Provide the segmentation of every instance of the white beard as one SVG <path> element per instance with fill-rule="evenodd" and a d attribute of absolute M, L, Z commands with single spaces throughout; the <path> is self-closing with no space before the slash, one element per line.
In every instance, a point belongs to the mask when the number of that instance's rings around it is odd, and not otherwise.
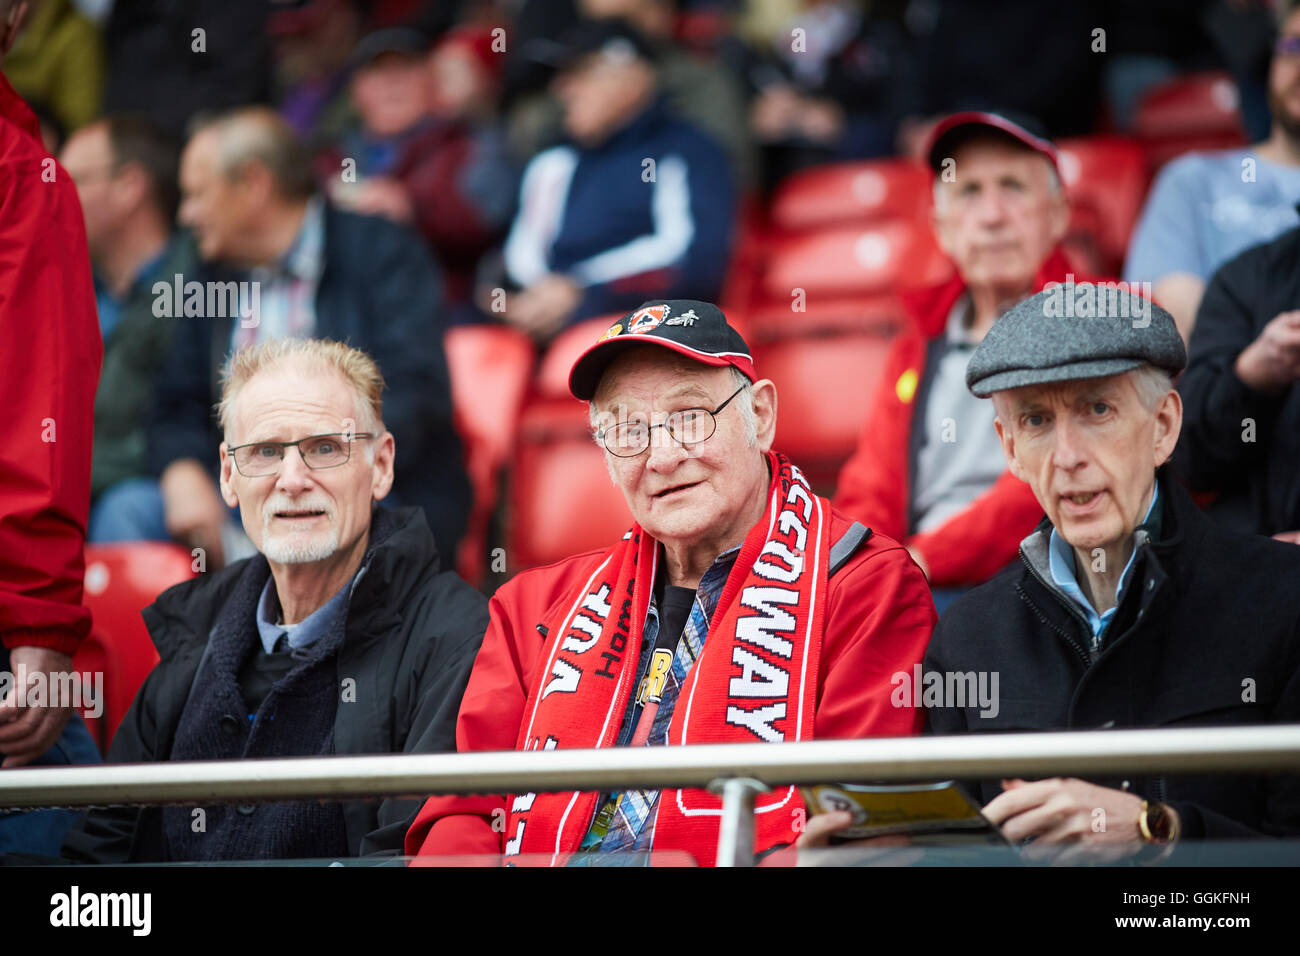
<path fill-rule="evenodd" d="M 289 504 L 280 500 L 271 500 L 263 507 L 263 529 L 261 550 L 268 560 L 281 564 L 311 563 L 328 559 L 338 551 L 340 543 L 340 533 L 337 526 L 331 526 L 327 532 L 319 532 L 309 537 L 297 538 L 294 531 L 280 537 L 271 530 L 275 512 L 283 507 L 317 508 L 325 512 L 327 519 L 332 519 L 334 513 L 325 502 L 308 501 Z"/>
<path fill-rule="evenodd" d="M 327 533 L 302 542 L 294 542 L 276 537 L 264 526 L 262 546 L 262 552 L 268 560 L 281 564 L 311 563 L 328 559 L 339 550 L 339 533 L 337 528 L 333 528 Z"/>

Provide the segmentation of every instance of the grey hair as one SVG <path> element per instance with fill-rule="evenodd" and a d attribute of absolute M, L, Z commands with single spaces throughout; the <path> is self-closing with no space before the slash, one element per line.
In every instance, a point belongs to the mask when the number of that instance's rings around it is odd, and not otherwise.
<path fill-rule="evenodd" d="M 1140 402 L 1147 411 L 1154 412 L 1165 396 L 1174 389 L 1173 380 L 1169 372 L 1148 362 L 1126 373 L 1135 388 Z M 1006 426 L 1011 424 L 1013 416 L 1009 415 L 1008 396 L 1009 389 L 992 393 L 992 398 L 998 418 Z"/>
<path fill-rule="evenodd" d="M 730 403 L 738 407 L 741 417 L 747 443 L 751 447 L 757 447 L 757 420 L 753 396 L 753 382 L 734 366 L 727 366 L 731 373 L 733 390 L 742 389 L 741 393 Z M 604 450 L 600 437 L 598 425 L 598 412 L 595 400 L 590 400 L 589 405 L 589 420 L 592 440 Z"/>

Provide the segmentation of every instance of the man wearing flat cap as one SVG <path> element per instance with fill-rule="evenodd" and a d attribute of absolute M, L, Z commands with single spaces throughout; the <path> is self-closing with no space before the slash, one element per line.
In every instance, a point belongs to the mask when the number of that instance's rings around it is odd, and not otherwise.
<path fill-rule="evenodd" d="M 1077 304 L 1092 296 L 1089 307 L 1066 316 L 1060 286 L 1028 298 L 999 319 L 973 355 L 966 375 L 971 392 L 994 401 L 996 429 L 1010 470 L 1031 487 L 1047 517 L 1020 544 L 1020 562 L 956 601 L 942 618 L 925 656 L 925 672 L 997 672 L 1001 697 L 996 710 L 945 700 L 929 710 L 929 729 L 938 734 L 1300 722 L 1300 556 L 1295 548 L 1266 538 L 1228 533 L 1216 527 L 1160 468 L 1172 455 L 1182 423 L 1182 403 L 1171 382 L 1187 361 L 1182 340 L 1169 312 L 1129 294 L 1080 287 L 1070 290 Z M 1300 833 L 1300 783 L 1295 776 L 1133 776 L 1129 778 L 983 782 L 984 813 L 1014 842 L 1033 840 L 1027 854 L 1062 859 L 1156 855 L 1179 838 L 1244 839 Z"/>
<path fill-rule="evenodd" d="M 842 516 L 812 491 L 797 466 L 771 450 L 777 411 L 776 387 L 757 373 L 748 347 L 715 305 L 693 300 L 650 301 L 619 320 L 575 362 L 570 378 L 571 393 L 590 404 L 593 434 L 635 520 L 629 532 L 609 547 L 519 574 L 490 601 L 491 622 L 458 716 L 459 751 L 628 747 L 908 735 L 919 731 L 921 712 L 892 706 L 891 675 L 910 671 L 921 659 L 935 619 L 924 578 L 903 547 Z M 407 854 L 522 854 L 551 863 L 577 862 L 614 851 L 680 851 L 710 865 L 716 856 L 721 801 L 698 789 L 431 797 L 407 836 Z M 797 790 L 785 786 L 756 799 L 755 850 L 761 854 L 796 842 L 806 815 Z"/>

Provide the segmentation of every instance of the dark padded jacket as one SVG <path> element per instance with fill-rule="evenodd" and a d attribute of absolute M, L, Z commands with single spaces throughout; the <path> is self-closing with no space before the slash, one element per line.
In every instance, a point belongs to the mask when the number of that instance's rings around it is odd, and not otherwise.
<path fill-rule="evenodd" d="M 337 707 L 334 727 L 335 753 L 351 755 L 455 751 L 456 713 L 488 620 L 486 599 L 451 571 L 442 570 L 432 536 L 418 509 L 375 509 L 371 542 L 348 610 L 345 641 L 337 659 L 337 677 L 355 679 L 355 699 Z M 143 613 L 161 660 L 146 680 L 114 738 L 107 763 L 167 760 L 213 625 L 243 575 L 269 575 L 266 559 L 259 555 L 168 589 Z M 163 859 L 161 808 L 120 807 L 93 810 L 83 815 L 64 842 L 63 857 L 87 863 L 151 862 Z M 422 801 L 392 798 L 342 803 L 349 854 L 397 854 Z"/>
<path fill-rule="evenodd" d="M 942 615 L 923 662 L 926 672 L 997 672 L 999 680 L 997 713 L 981 717 L 979 704 L 930 708 L 928 727 L 933 734 L 1197 726 L 1217 727 L 1300 722 L 1300 548 L 1263 537 L 1226 532 L 1215 526 L 1174 482 L 1161 479 L 1163 510 L 1160 538 L 1139 545 L 1135 561 L 1095 661 L 1090 653 L 1091 632 L 1081 612 L 1052 584 L 1045 566 L 1046 540 L 1052 527 L 1045 519 L 1021 547 L 1021 562 L 959 599 Z M 1186 837 L 1234 839 L 1300 834 L 1300 776 L 1129 776 L 1131 792 L 1173 805 L 1181 815 Z M 997 781 L 971 785 L 985 804 L 1002 790 Z M 1097 779 L 1096 784 L 1120 789 L 1122 779 Z"/>

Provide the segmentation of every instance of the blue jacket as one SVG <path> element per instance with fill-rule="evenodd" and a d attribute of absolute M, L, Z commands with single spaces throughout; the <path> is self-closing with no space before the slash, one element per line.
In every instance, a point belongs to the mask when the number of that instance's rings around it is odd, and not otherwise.
<path fill-rule="evenodd" d="M 570 321 L 630 310 L 649 298 L 717 300 L 727 270 L 736 205 L 735 188 L 725 152 L 706 133 L 671 116 L 660 99 L 602 144 L 594 148 L 560 145 L 537 154 L 527 166 L 521 186 L 519 210 L 505 245 L 505 264 L 511 281 L 526 288 L 549 272 L 563 274 L 575 279 L 586 291 Z"/>
<path fill-rule="evenodd" d="M 439 269 L 418 236 L 384 219 L 345 212 L 325 204 L 323 268 L 316 296 L 316 336 L 346 342 L 375 358 L 385 379 L 384 422 L 396 439 L 395 486 L 384 504 L 421 506 L 443 554 L 455 555 L 471 496 L 460 440 L 454 428 L 449 375 L 443 344 L 442 288 Z M 149 428 L 149 463 L 157 475 L 173 461 L 192 457 L 215 467 L 221 438 L 211 409 L 219 397 L 219 371 L 228 353 L 233 319 L 228 317 L 179 318 L 172 348 L 158 379 L 155 405 Z"/>

